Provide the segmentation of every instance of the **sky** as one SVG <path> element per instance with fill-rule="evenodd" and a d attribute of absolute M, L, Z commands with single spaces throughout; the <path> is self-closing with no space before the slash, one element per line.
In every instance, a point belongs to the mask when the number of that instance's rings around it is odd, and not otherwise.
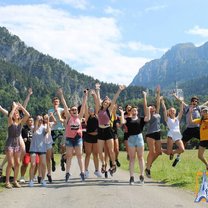
<path fill-rule="evenodd" d="M 129 85 L 144 64 L 154 59 L 158 59 L 173 46 L 179 43 L 184 43 L 191 42 L 197 46 L 204 44 L 208 38 L 208 0 L 59 0 L 0 0 L 0 26 L 6 27 L 11 33 L 16 35 L 29 46 L 33 47 L 43 53 L 62 60 L 72 68 L 80 72 L 105 82 L 119 84 Z"/>

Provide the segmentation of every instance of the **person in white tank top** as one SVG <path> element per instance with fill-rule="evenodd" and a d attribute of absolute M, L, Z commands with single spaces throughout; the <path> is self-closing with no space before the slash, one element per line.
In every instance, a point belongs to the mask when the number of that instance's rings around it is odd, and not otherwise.
<path fill-rule="evenodd" d="M 176 110 L 174 107 L 170 107 L 167 111 L 166 106 L 163 97 L 161 97 L 161 102 L 163 110 L 164 119 L 166 123 L 169 130 L 168 129 L 167 140 L 167 149 L 162 149 L 163 153 L 164 153 L 170 156 L 170 160 L 172 160 L 174 156 L 174 154 L 179 154 L 183 153 L 185 149 L 182 140 L 182 136 L 180 130 L 180 121 L 182 117 L 183 113 L 183 106 L 181 103 L 180 110 L 177 116 L 176 115 Z M 176 144 L 178 148 L 174 150 L 173 147 L 174 142 Z"/>

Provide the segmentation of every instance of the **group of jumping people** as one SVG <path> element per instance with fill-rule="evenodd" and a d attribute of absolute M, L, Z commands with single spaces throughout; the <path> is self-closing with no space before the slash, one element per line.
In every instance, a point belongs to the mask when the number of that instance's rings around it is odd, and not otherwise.
<path fill-rule="evenodd" d="M 139 175 L 139 182 L 143 185 L 145 173 L 149 179 L 151 176 L 151 168 L 155 160 L 163 153 L 167 154 L 171 160 L 177 155 L 173 163 L 174 167 L 180 160 L 180 154 L 184 152 L 186 143 L 193 137 L 200 139 L 198 154 L 199 159 L 203 162 L 208 170 L 208 162 L 204 156 L 204 152 L 208 144 L 208 101 L 200 106 L 198 105 L 199 99 L 195 96 L 191 98 L 190 104 L 187 104 L 174 93 L 173 97 L 180 102 L 180 110 L 177 114 L 175 107 L 166 108 L 165 100 L 160 94 L 160 87 L 156 87 L 156 100 L 154 104 L 147 104 L 147 93 L 143 91 L 143 106 L 144 116 L 140 115 L 137 106 L 126 105 L 124 109 L 116 104 L 117 99 L 120 93 L 125 89 L 125 85 L 120 85 L 112 100 L 108 97 L 101 99 L 100 92 L 100 84 L 97 83 L 92 91 L 85 88 L 82 103 L 79 107 L 75 105 L 68 106 L 61 88 L 57 89 L 57 96 L 52 99 L 53 106 L 47 113 L 38 115 L 34 119 L 26 109 L 27 104 L 33 92 L 30 87 L 24 104 L 13 102 L 9 112 L 0 105 L 0 111 L 8 117 L 8 135 L 6 140 L 5 149 L 6 155 L 0 166 L 0 177 L 2 176 L 3 168 L 7 162 L 5 187 L 9 189 L 14 187 L 21 188 L 21 183 L 25 183 L 25 174 L 28 166 L 30 163 L 29 178 L 28 186 L 33 187 L 36 180 L 45 187 L 47 184 L 45 177 L 47 176 L 48 183 L 52 183 L 52 174 L 56 169 L 56 162 L 54 158 L 54 148 L 57 141 L 61 157 L 60 163 L 61 170 L 66 172 L 65 177 L 65 182 L 68 182 L 72 176 L 71 171 L 71 162 L 74 155 L 77 157 L 80 173 L 80 179 L 83 181 L 88 178 L 90 173 L 88 169 L 91 155 L 93 155 L 94 169 L 94 175 L 98 177 L 103 177 L 107 178 L 109 173 L 112 177 L 117 168 L 121 165 L 118 158 L 119 152 L 119 144 L 117 131 L 119 127 L 123 129 L 124 133 L 124 141 L 128 159 L 130 176 L 129 183 L 134 185 L 134 166 L 137 155 L 140 170 Z M 162 106 L 163 112 L 163 116 L 168 128 L 167 141 L 167 149 L 162 149 L 160 129 L 161 123 L 160 106 Z M 146 164 L 144 158 L 144 126 L 146 126 L 146 133 L 145 137 L 148 147 L 148 152 Z M 186 128 L 182 134 L 180 130 L 180 121 L 184 113 L 186 117 Z M 93 96 L 94 104 L 89 107 L 88 97 Z M 9 182 L 12 170 L 14 171 L 13 183 Z M 20 165 L 21 164 L 20 178 L 18 178 Z M 173 148 L 174 142 L 178 148 Z M 83 160 L 83 151 L 86 154 Z M 59 107 L 61 103 L 63 108 Z"/>

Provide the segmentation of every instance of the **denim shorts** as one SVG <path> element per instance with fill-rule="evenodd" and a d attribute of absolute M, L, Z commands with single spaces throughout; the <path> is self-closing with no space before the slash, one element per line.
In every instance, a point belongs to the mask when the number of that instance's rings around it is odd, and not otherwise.
<path fill-rule="evenodd" d="M 141 133 L 137 135 L 132 135 L 128 137 L 128 146 L 131 147 L 143 147 L 144 146 L 144 142 L 142 133 Z"/>
<path fill-rule="evenodd" d="M 65 143 L 66 147 L 75 147 L 82 146 L 83 145 L 83 141 L 82 138 L 66 138 L 66 139 Z"/>

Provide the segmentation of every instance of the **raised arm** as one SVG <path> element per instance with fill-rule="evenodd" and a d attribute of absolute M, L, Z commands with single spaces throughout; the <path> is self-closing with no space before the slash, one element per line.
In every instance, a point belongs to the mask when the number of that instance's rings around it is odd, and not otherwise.
<path fill-rule="evenodd" d="M 208 105 L 208 101 L 207 101 L 201 105 L 199 106 L 204 106 Z"/>
<path fill-rule="evenodd" d="M 8 116 L 8 111 L 5 109 L 0 105 L 0 112 L 1 112 L 6 116 Z"/>
<path fill-rule="evenodd" d="M 62 88 L 59 88 L 57 91 L 57 95 L 59 96 L 64 107 L 64 110 L 67 121 L 68 121 L 69 117 L 70 119 L 70 114 L 68 110 L 68 107 L 66 101 L 64 97 Z"/>
<path fill-rule="evenodd" d="M 143 93 L 143 102 L 144 114 L 146 117 L 147 111 L 147 97 L 146 99 L 147 94 L 144 90 L 142 93 Z"/>
<path fill-rule="evenodd" d="M 120 119 L 120 123 L 123 124 L 127 123 L 126 122 L 126 121 L 124 117 L 124 112 L 121 106 L 120 108 L 119 106 L 118 110 L 119 110 L 121 115 Z"/>
<path fill-rule="evenodd" d="M 19 103 L 18 104 L 19 109 L 23 112 L 24 116 L 21 121 L 21 123 L 25 123 L 28 119 L 30 115 L 28 111 Z"/>
<path fill-rule="evenodd" d="M 30 97 L 33 93 L 32 88 L 30 88 L 29 87 L 27 96 L 23 104 L 23 107 L 26 108 L 30 99 Z"/>
<path fill-rule="evenodd" d="M 93 97 L 95 106 L 95 114 L 98 114 L 99 108 L 98 104 L 97 106 L 96 103 L 98 99 L 96 92 L 93 90 L 91 90 L 90 93 Z M 99 99 L 100 99 L 100 98 L 99 97 Z"/>
<path fill-rule="evenodd" d="M 177 93 L 173 93 L 172 96 L 178 101 L 183 104 L 183 108 L 184 107 L 188 105 L 181 99 L 175 94 Z"/>
<path fill-rule="evenodd" d="M 118 97 L 119 97 L 120 93 L 125 89 L 125 85 L 119 85 L 119 87 L 115 95 L 114 96 L 110 106 L 109 109 L 110 115 L 116 102 Z"/>
<path fill-rule="evenodd" d="M 183 115 L 183 108 L 184 106 L 182 102 L 181 102 L 180 106 L 180 110 L 178 114 L 178 118 L 180 121 Z"/>
<path fill-rule="evenodd" d="M 160 86 L 158 85 L 156 89 L 156 113 L 158 113 L 159 115 L 160 107 Z"/>
<path fill-rule="evenodd" d="M 79 115 L 79 118 L 82 119 L 84 115 L 86 105 L 88 93 L 88 90 L 84 90 L 84 95 L 83 99 L 82 104 Z"/>
<path fill-rule="evenodd" d="M 95 86 L 96 100 L 95 105 L 97 110 L 96 114 L 97 114 L 99 109 L 101 105 L 100 90 L 100 86 L 102 86 L 98 83 L 96 83 Z"/>
<path fill-rule="evenodd" d="M 13 118 L 12 120 L 14 113 L 18 107 L 18 106 L 14 101 L 12 104 L 12 109 L 10 113 L 8 115 L 8 126 L 10 126 L 13 122 Z"/>
<path fill-rule="evenodd" d="M 165 102 L 162 96 L 160 97 L 162 98 L 160 98 L 163 111 L 163 114 L 165 122 L 167 122 L 168 118 L 167 115 L 167 111 L 166 107 Z"/>

